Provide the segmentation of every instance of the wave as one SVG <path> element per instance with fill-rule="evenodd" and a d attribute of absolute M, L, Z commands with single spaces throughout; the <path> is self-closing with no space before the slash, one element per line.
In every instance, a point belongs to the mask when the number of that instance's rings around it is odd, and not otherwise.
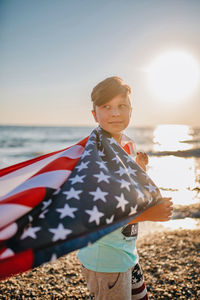
<path fill-rule="evenodd" d="M 200 148 L 196 148 L 194 149 L 186 150 L 170 151 L 151 152 L 151 151 L 147 153 L 150 156 L 171 156 L 169 155 L 180 157 L 186 157 L 184 158 L 191 157 L 200 157 Z"/>
<path fill-rule="evenodd" d="M 191 140 L 186 140 L 178 141 L 181 143 L 196 144 L 200 143 L 200 139 L 195 139 Z"/>

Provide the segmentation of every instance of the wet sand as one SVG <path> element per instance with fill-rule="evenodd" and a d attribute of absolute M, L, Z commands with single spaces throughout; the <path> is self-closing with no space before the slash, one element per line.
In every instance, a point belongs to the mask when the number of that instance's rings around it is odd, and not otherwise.
<path fill-rule="evenodd" d="M 138 250 L 142 267 L 144 272 L 146 284 L 149 292 L 150 299 L 200 299 L 200 230 L 184 230 L 160 232 L 144 236 L 138 239 Z M 84 279 L 81 274 L 80 264 L 76 257 L 76 252 L 72 253 L 59 259 L 55 262 L 44 265 L 29 272 L 12 277 L 4 281 L 0 282 L 0 299 L 89 299 L 89 294 Z"/>

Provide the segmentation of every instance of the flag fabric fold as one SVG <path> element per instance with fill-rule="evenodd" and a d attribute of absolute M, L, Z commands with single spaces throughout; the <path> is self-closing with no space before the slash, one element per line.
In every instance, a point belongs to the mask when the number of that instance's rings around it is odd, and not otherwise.
<path fill-rule="evenodd" d="M 125 224 L 151 206 L 156 204 L 161 196 L 158 188 L 145 172 L 135 162 L 130 156 L 131 149 L 127 143 L 121 148 L 109 133 L 99 127 L 94 129 L 90 136 L 75 145 L 63 150 L 52 153 L 0 170 L 0 280 L 25 271 L 57 258 L 77 249 L 84 247 Z"/>

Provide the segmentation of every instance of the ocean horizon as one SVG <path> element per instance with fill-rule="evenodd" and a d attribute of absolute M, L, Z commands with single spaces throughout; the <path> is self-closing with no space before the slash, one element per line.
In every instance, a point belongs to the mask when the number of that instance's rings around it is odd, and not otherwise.
<path fill-rule="evenodd" d="M 70 146 L 88 136 L 96 126 L 80 126 L 40 125 L 24 125 L 2 124 L 0 126 L 0 169 L 5 167 L 33 157 L 61 149 Z M 128 128 L 125 132 L 129 137 L 133 139 L 138 150 L 146 152 L 151 156 L 161 156 L 159 157 L 170 155 L 182 157 L 200 157 L 200 127 L 194 127 L 186 125 L 180 125 L 168 124 L 168 125 L 128 127 Z"/>

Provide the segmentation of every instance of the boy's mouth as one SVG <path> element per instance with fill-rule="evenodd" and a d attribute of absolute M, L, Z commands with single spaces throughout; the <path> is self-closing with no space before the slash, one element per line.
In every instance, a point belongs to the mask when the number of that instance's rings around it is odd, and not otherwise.
<path fill-rule="evenodd" d="M 111 124 L 121 124 L 123 122 L 121 121 L 112 121 L 107 123 Z"/>

